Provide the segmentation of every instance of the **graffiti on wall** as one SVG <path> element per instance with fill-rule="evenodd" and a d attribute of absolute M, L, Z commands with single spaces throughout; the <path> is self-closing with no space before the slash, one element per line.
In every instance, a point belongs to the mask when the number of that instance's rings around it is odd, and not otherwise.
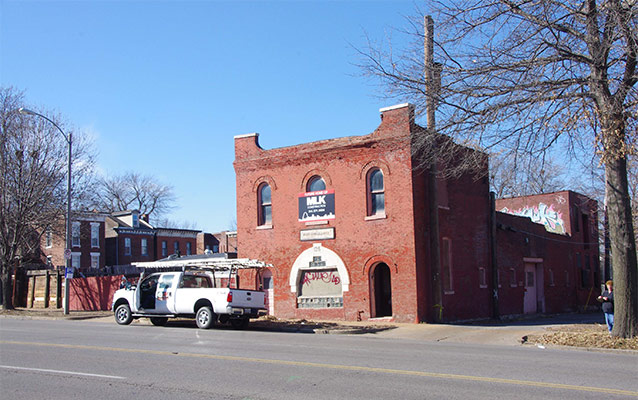
<path fill-rule="evenodd" d="M 527 206 L 520 208 L 517 210 L 511 210 L 505 207 L 500 211 L 502 212 L 514 215 L 527 217 L 531 219 L 533 222 L 544 225 L 546 230 L 553 233 L 562 234 L 566 233 L 565 225 L 560 212 L 554 210 L 553 205 L 548 206 L 544 203 L 540 202 L 537 206 Z"/>
<path fill-rule="evenodd" d="M 327 296 L 342 295 L 342 290 L 341 279 L 337 270 L 335 269 L 328 269 L 326 270 L 305 270 L 301 272 L 300 289 L 299 296 Z"/>
<path fill-rule="evenodd" d="M 329 284 L 339 285 L 341 282 L 338 272 L 334 271 L 310 272 L 305 272 L 303 275 L 303 280 L 302 285 L 311 285 L 315 281 L 319 280 L 325 283 L 331 283 Z"/>

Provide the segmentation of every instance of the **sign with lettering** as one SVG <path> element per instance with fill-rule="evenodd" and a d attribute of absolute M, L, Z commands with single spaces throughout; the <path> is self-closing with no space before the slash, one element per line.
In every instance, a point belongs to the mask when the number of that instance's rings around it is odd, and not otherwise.
<path fill-rule="evenodd" d="M 300 193 L 298 197 L 299 211 L 298 218 L 299 222 L 316 221 L 335 219 L 335 203 L 334 190 L 324 190 L 320 191 Z"/>
<path fill-rule="evenodd" d="M 316 240 L 335 239 L 335 228 L 331 227 L 329 228 L 312 229 L 304 230 L 300 230 L 300 241 L 311 241 Z"/>

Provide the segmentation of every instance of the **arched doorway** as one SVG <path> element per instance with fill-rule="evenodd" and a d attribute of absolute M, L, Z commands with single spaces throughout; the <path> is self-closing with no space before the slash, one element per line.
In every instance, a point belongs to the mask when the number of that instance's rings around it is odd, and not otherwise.
<path fill-rule="evenodd" d="M 371 271 L 371 288 L 373 292 L 373 309 L 371 313 L 373 317 L 381 317 L 392 316 L 391 278 L 390 269 L 385 263 L 378 263 Z"/>

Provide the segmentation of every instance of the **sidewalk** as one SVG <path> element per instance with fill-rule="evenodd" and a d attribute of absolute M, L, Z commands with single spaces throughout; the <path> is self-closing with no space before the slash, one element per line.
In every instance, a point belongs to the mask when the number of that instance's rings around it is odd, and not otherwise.
<path fill-rule="evenodd" d="M 493 321 L 485 321 L 463 324 L 418 324 L 396 323 L 384 321 L 365 321 L 359 322 L 339 321 L 272 320 L 265 318 L 251 321 L 250 330 L 327 334 L 350 334 L 373 335 L 377 337 L 415 340 L 431 342 L 442 342 L 499 345 L 521 345 L 523 337 L 544 332 L 551 327 L 580 324 L 605 324 L 601 313 L 573 314 L 548 316 L 533 316 L 529 318 L 509 322 Z M 64 315 L 61 309 L 47 309 L 19 308 L 15 310 L 0 310 L 0 317 L 47 319 L 90 320 L 95 322 L 114 323 L 112 311 L 71 311 L 69 315 Z M 141 318 L 133 323 L 150 324 L 147 318 Z M 192 321 L 182 320 L 178 322 L 188 326 Z"/>

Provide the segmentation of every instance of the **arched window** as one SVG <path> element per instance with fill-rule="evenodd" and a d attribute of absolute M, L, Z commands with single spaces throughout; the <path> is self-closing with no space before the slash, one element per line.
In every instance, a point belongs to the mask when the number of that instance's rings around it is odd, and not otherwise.
<path fill-rule="evenodd" d="M 312 192 L 317 191 L 326 190 L 326 185 L 324 180 L 320 176 L 316 175 L 312 177 L 308 180 L 307 187 L 307 192 Z"/>
<path fill-rule="evenodd" d="M 272 225 L 272 210 L 271 193 L 271 189 L 269 185 L 265 183 L 260 185 L 258 192 L 258 200 L 259 208 L 258 225 L 262 226 L 265 225 Z"/>
<path fill-rule="evenodd" d="M 382 171 L 379 168 L 374 168 L 368 174 L 367 184 L 368 210 L 367 216 L 381 215 L 385 214 L 384 185 L 384 180 Z"/>

